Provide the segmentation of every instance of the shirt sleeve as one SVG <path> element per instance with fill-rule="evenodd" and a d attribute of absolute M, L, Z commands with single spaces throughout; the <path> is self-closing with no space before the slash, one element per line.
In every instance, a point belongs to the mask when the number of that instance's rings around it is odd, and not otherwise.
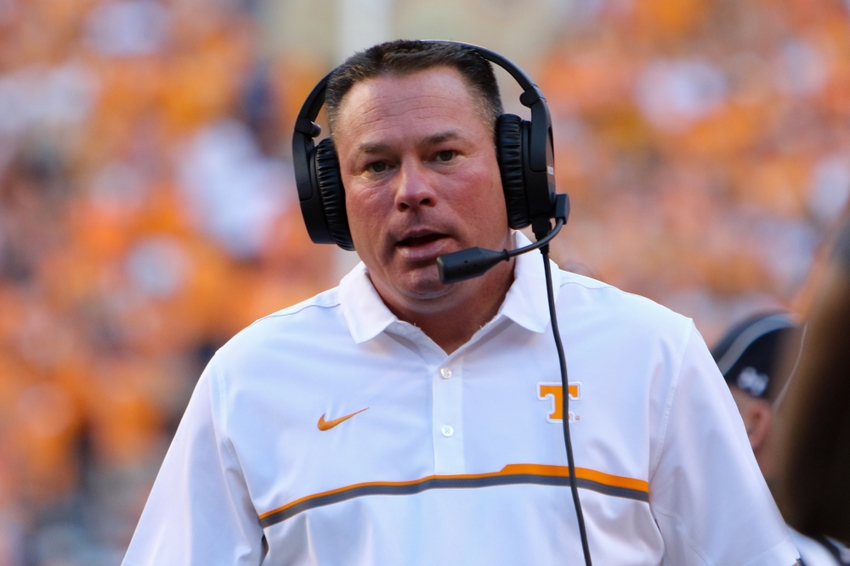
<path fill-rule="evenodd" d="M 173 566 L 259 565 L 263 558 L 263 533 L 241 472 L 227 439 L 223 438 L 217 413 L 217 378 L 212 361 L 200 378 L 157 477 L 123 562 L 123 566 Z"/>
<path fill-rule="evenodd" d="M 797 554 L 752 453 L 741 418 L 728 389 L 699 333 L 692 325 L 679 370 L 668 398 L 664 440 L 657 463 L 650 478 L 650 504 L 665 543 L 664 566 L 706 565 L 719 566 L 790 566 L 796 563 Z"/>

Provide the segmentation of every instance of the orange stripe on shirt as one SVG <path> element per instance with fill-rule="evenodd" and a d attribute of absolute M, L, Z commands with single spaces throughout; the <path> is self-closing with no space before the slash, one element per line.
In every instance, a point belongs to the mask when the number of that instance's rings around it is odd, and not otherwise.
<path fill-rule="evenodd" d="M 534 464 L 508 464 L 501 471 L 478 474 L 433 475 L 413 480 L 394 482 L 367 482 L 350 485 L 303 497 L 278 508 L 259 515 L 261 521 L 273 515 L 282 513 L 294 507 L 315 499 L 330 497 L 350 491 L 384 487 L 389 488 L 402 488 L 435 481 L 465 481 L 485 480 L 493 478 L 516 476 L 533 476 L 545 478 L 569 478 L 569 470 L 568 466 L 561 466 Z M 609 474 L 584 468 L 576 468 L 576 478 L 609 487 L 624 489 L 648 494 L 649 486 L 647 481 Z"/>

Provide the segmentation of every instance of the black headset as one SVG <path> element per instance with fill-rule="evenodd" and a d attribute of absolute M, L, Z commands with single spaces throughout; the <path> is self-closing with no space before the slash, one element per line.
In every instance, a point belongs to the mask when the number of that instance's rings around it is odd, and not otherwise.
<path fill-rule="evenodd" d="M 513 114 L 503 114 L 497 119 L 495 136 L 497 156 L 507 208 L 508 224 L 512 229 L 520 229 L 530 225 L 538 240 L 551 231 L 550 219 L 554 217 L 555 189 L 552 127 L 550 113 L 542 92 L 522 70 L 507 59 L 485 48 L 465 43 L 442 41 L 465 46 L 484 59 L 495 63 L 509 73 L 523 89 L 519 102 L 531 110 L 531 120 L 527 121 Z M 315 86 L 305 101 L 295 121 L 293 137 L 293 163 L 302 214 L 311 240 L 315 243 L 335 244 L 346 250 L 353 251 L 354 247 L 346 213 L 344 188 L 341 178 L 337 154 L 330 138 L 323 139 L 316 145 L 313 140 L 321 134 L 321 128 L 314 122 L 324 102 L 327 84 L 333 70 Z"/>

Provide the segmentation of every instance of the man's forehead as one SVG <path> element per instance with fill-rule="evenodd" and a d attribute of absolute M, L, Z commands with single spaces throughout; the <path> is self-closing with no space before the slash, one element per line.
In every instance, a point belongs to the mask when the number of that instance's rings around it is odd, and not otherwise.
<path fill-rule="evenodd" d="M 459 71 L 449 66 L 439 66 L 408 73 L 388 73 L 365 79 L 354 84 L 341 100 L 337 121 L 337 129 L 381 119 L 391 118 L 414 112 L 427 116 L 429 111 L 437 112 L 439 110 L 466 111 L 470 110 L 483 117 L 488 114 L 481 112 L 484 106 L 483 97 L 472 88 Z"/>
<path fill-rule="evenodd" d="M 462 93 L 466 94 L 461 98 L 467 98 L 471 96 L 468 86 L 458 71 L 448 67 L 437 67 L 420 71 L 401 74 L 383 74 L 356 82 L 342 100 L 341 113 L 351 110 L 352 101 L 359 106 L 370 104 L 380 106 L 389 104 L 402 103 L 426 96 L 443 95 L 452 90 L 453 98 Z"/>
<path fill-rule="evenodd" d="M 460 139 L 463 136 L 456 130 L 449 130 L 425 136 L 421 139 L 417 140 L 418 145 L 425 146 L 431 146 L 440 144 L 449 141 Z M 356 148 L 359 153 L 376 154 L 384 153 L 392 149 L 392 145 L 387 143 L 379 142 L 372 142 L 367 141 L 357 144 Z"/>

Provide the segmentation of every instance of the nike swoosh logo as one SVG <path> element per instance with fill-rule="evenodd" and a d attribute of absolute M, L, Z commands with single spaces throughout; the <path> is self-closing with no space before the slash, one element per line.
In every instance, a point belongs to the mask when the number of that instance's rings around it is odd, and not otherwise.
<path fill-rule="evenodd" d="M 346 415 L 326 422 L 324 413 L 320 418 L 317 424 L 319 431 L 327 431 L 341 423 L 364 411 L 368 409 L 368 407 Z"/>

